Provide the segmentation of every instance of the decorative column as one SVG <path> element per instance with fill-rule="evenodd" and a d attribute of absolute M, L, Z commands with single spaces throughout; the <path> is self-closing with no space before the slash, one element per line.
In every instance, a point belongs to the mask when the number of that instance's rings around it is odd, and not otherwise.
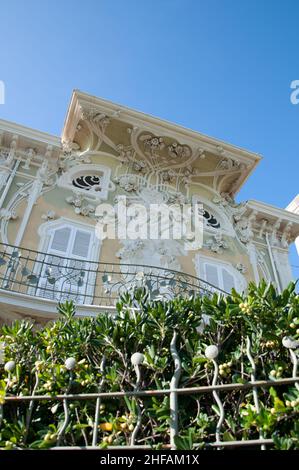
<path fill-rule="evenodd" d="M 253 270 L 255 283 L 258 284 L 259 284 L 260 278 L 259 280 L 258 268 L 257 253 L 255 244 L 251 241 L 252 242 L 248 244 L 248 252 L 250 260 L 251 265 Z"/>
<path fill-rule="evenodd" d="M 0 192 L 4 188 L 3 192 L 0 198 L 0 209 L 1 209 L 5 200 L 7 194 L 10 188 L 12 182 L 14 178 L 19 165 L 19 161 L 16 161 L 12 171 L 11 170 L 15 158 L 16 148 L 17 148 L 18 136 L 14 135 L 11 142 L 10 146 L 10 150 L 4 165 L 4 167 L 0 174 Z"/>
<path fill-rule="evenodd" d="M 247 218 L 244 214 L 244 210 L 236 213 L 233 217 L 236 234 L 241 243 L 245 245 L 250 261 L 254 276 L 254 280 L 257 285 L 260 282 L 258 270 L 258 259 L 256 247 L 254 241 L 254 234 L 253 227 L 256 221 L 257 214 L 257 210 L 253 210 Z"/>
<path fill-rule="evenodd" d="M 292 271 L 290 266 L 289 259 L 289 252 L 285 250 L 280 250 L 277 248 L 273 248 L 272 250 L 275 263 L 276 266 L 279 266 L 278 273 L 282 289 L 286 288 L 287 286 L 293 279 Z"/>
<path fill-rule="evenodd" d="M 36 178 L 31 186 L 26 209 L 24 213 L 23 218 L 16 237 L 15 241 L 15 245 L 19 246 L 23 237 L 24 233 L 30 217 L 33 207 L 42 191 L 43 185 L 47 178 L 48 170 L 48 159 L 45 159 L 38 171 L 37 170 Z M 52 147 L 48 145 L 46 154 L 44 158 L 50 158 L 52 149 Z"/>
<path fill-rule="evenodd" d="M 293 279 L 292 271 L 289 260 L 289 246 L 293 239 L 292 234 L 293 222 L 288 222 L 285 227 L 280 240 L 274 239 L 274 245 L 272 249 L 275 262 L 280 280 L 282 288 L 285 288 Z"/>

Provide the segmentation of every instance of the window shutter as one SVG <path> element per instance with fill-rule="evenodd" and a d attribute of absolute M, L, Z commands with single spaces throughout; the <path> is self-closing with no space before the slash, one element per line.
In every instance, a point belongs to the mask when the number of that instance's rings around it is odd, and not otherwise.
<path fill-rule="evenodd" d="M 223 290 L 227 292 L 228 293 L 230 293 L 233 287 L 234 289 L 235 285 L 235 280 L 233 276 L 224 268 L 222 268 L 222 274 L 223 286 Z"/>
<path fill-rule="evenodd" d="M 66 255 L 71 233 L 71 229 L 67 227 L 64 228 L 58 229 L 57 229 L 54 234 L 50 248 L 49 252 L 50 251 L 54 250 Z"/>
<path fill-rule="evenodd" d="M 95 286 L 95 273 L 90 271 L 88 262 L 89 258 L 89 254 L 92 237 L 92 231 L 80 229 L 72 225 L 58 228 L 53 233 L 52 240 L 49 245 L 47 254 L 44 261 L 39 283 L 38 296 L 54 300 L 56 299 L 62 301 L 66 299 L 72 299 L 78 303 L 83 303 L 87 301 L 92 302 L 94 286 Z"/>
<path fill-rule="evenodd" d="M 88 256 L 91 237 L 91 233 L 85 231 L 77 230 L 76 231 L 72 250 L 72 254 L 81 258 L 87 258 Z"/>
<path fill-rule="evenodd" d="M 219 279 L 217 266 L 216 266 L 212 264 L 205 263 L 206 281 L 213 285 L 217 287 L 219 287 Z"/>

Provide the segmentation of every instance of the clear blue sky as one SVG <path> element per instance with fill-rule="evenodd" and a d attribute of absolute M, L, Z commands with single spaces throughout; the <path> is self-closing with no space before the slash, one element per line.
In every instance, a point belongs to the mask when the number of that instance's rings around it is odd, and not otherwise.
<path fill-rule="evenodd" d="M 238 195 L 238 200 L 257 199 L 284 208 L 299 191 L 298 177 L 299 133 L 299 105 L 295 106 L 290 103 L 290 82 L 299 78 L 299 0 L 76 0 L 2 0 L 0 10 L 0 79 L 6 84 L 6 104 L 0 106 L 0 117 L 55 134 L 60 134 L 72 89 L 77 88 L 87 92 L 169 120 L 262 154 L 264 159 Z M 293 249 L 292 263 L 299 265 Z"/>

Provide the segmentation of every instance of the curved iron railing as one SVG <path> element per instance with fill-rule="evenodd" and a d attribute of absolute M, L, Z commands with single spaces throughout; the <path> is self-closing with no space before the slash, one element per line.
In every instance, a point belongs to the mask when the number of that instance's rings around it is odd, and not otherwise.
<path fill-rule="evenodd" d="M 194 276 L 166 268 L 144 265 L 122 264 L 99 262 L 58 256 L 5 244 L 0 244 L 0 288 L 37 297 L 60 301 L 72 299 L 79 305 L 91 305 L 114 306 L 120 295 L 136 287 L 145 287 L 149 292 L 151 299 L 169 299 L 180 296 L 201 295 L 210 295 L 215 292 L 225 293 L 218 288 Z"/>

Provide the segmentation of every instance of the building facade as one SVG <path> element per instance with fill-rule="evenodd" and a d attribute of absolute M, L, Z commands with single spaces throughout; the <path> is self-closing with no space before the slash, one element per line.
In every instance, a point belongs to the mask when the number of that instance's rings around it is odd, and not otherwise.
<path fill-rule="evenodd" d="M 274 283 L 280 291 L 293 279 L 288 257 L 289 246 L 299 234 L 299 215 L 253 200 L 236 204 L 234 197 L 261 159 L 259 155 L 147 115 L 74 90 L 60 138 L 5 121 L 0 121 L 0 231 L 1 235 L 0 264 L 0 319 L 5 322 L 17 318 L 30 317 L 41 323 L 56 317 L 57 300 L 75 299 L 78 315 L 94 315 L 101 309 L 106 311 L 113 310 L 116 297 L 127 288 L 137 284 L 146 285 L 154 298 L 178 295 L 183 292 L 203 291 L 217 289 L 228 293 L 233 287 L 243 292 L 250 281 L 258 282 L 262 279 Z M 187 249 L 183 239 L 126 239 L 122 237 L 98 239 L 95 229 L 98 220 L 97 207 L 101 204 L 114 205 L 125 198 L 127 206 L 138 203 L 146 207 L 152 204 L 201 204 L 204 224 L 202 248 L 198 249 Z"/>

